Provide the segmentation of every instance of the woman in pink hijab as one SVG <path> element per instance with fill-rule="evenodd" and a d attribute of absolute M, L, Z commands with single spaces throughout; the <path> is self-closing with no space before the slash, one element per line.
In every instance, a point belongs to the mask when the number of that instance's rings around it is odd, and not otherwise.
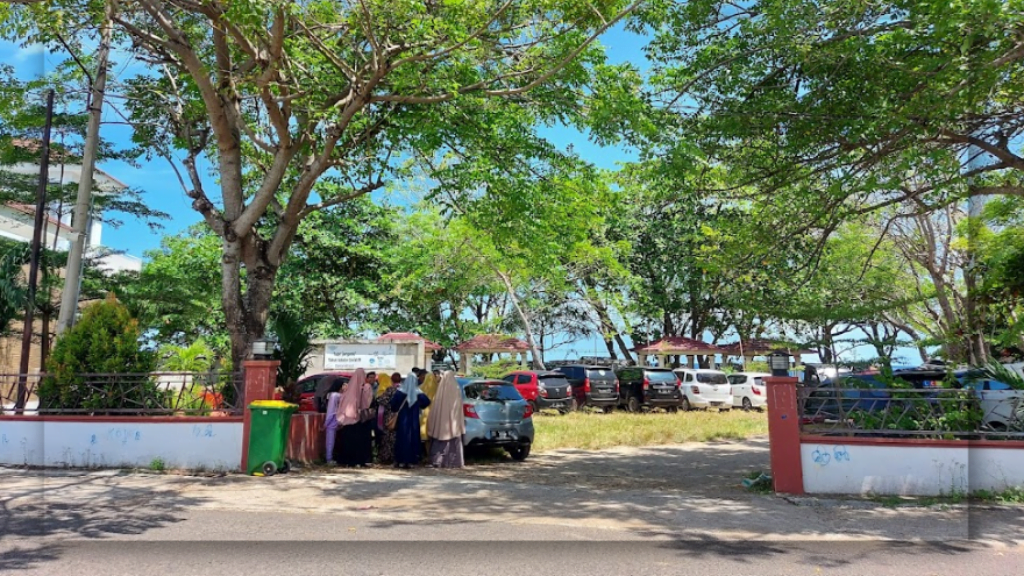
<path fill-rule="evenodd" d="M 367 382 L 364 369 L 356 369 L 342 393 L 336 417 L 339 425 L 338 439 L 335 451 L 335 459 L 340 465 L 361 467 L 369 465 L 372 461 L 372 435 L 371 431 L 372 421 L 375 416 L 370 409 L 373 396 L 372 386 Z"/>

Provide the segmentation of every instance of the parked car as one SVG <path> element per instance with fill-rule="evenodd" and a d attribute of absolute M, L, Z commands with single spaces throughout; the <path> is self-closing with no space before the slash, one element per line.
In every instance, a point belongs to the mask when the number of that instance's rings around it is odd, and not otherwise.
<path fill-rule="evenodd" d="M 299 380 L 296 384 L 299 394 L 299 412 L 326 412 L 326 395 L 330 387 L 336 378 L 341 378 L 344 384 L 351 376 L 352 372 L 326 372 L 308 376 Z"/>
<path fill-rule="evenodd" d="M 674 411 L 678 410 L 681 404 L 682 394 L 680 390 L 680 382 L 677 376 L 671 370 L 667 369 L 636 367 L 630 367 L 620 370 L 617 375 L 619 380 L 619 404 L 624 407 L 630 412 L 638 412 L 645 408 L 652 408 L 659 407 Z"/>
<path fill-rule="evenodd" d="M 514 385 L 502 380 L 492 380 L 472 378 L 456 378 L 462 390 L 466 432 L 463 441 L 465 447 L 502 447 L 517 461 L 525 460 L 529 455 L 534 437 L 533 408 L 523 397 Z"/>
<path fill-rule="evenodd" d="M 732 406 L 748 410 L 755 409 L 764 410 L 767 404 L 767 396 L 764 378 L 771 375 L 766 373 L 741 373 L 730 374 L 727 378 L 731 388 Z"/>
<path fill-rule="evenodd" d="M 530 403 L 534 411 L 545 409 L 556 409 L 564 413 L 571 409 L 571 387 L 564 373 L 552 371 L 517 371 L 505 376 L 502 380 L 513 384 L 526 401 Z"/>
<path fill-rule="evenodd" d="M 709 408 L 714 407 L 720 410 L 727 410 L 731 409 L 733 401 L 729 383 L 725 373 L 717 370 L 705 369 L 678 369 L 674 372 L 681 381 L 683 394 L 681 403 L 683 411 L 698 408 Z"/>
<path fill-rule="evenodd" d="M 573 409 L 589 406 L 601 408 L 607 412 L 615 411 L 619 403 L 619 382 L 614 371 L 610 367 L 591 365 L 571 364 L 557 368 L 557 371 L 563 373 L 571 386 Z"/>

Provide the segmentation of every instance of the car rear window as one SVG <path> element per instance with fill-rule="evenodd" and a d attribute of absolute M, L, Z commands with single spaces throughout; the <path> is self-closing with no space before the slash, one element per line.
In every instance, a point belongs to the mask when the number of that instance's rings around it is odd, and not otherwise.
<path fill-rule="evenodd" d="M 554 374 L 552 375 L 542 375 L 538 376 L 538 381 L 543 383 L 546 386 L 558 386 L 569 385 L 564 374 Z"/>
<path fill-rule="evenodd" d="M 678 379 L 675 373 L 671 371 L 651 371 L 647 373 L 648 379 L 652 382 L 657 382 L 661 383 L 668 382 L 674 383 Z"/>
<path fill-rule="evenodd" d="M 615 376 L 614 372 L 610 369 L 591 369 L 587 371 L 587 377 L 593 380 L 614 380 Z"/>
<path fill-rule="evenodd" d="M 320 380 L 319 378 L 315 378 L 301 382 L 301 393 L 314 393 Z"/>
<path fill-rule="evenodd" d="M 735 385 L 741 384 L 745 383 L 746 377 L 737 375 L 729 375 L 728 378 L 729 383 Z M 756 383 L 757 378 L 754 382 Z"/>
<path fill-rule="evenodd" d="M 708 384 L 728 384 L 727 376 L 723 373 L 709 373 L 697 372 L 696 377 L 698 382 Z"/>
<path fill-rule="evenodd" d="M 755 377 L 754 380 L 754 385 L 760 386 L 764 386 L 764 381 L 762 377 Z"/>
<path fill-rule="evenodd" d="M 501 384 L 493 383 L 481 383 L 477 382 L 468 384 L 464 387 L 465 397 L 468 399 L 490 401 L 508 401 L 523 400 L 522 396 L 513 385 L 505 383 Z"/>

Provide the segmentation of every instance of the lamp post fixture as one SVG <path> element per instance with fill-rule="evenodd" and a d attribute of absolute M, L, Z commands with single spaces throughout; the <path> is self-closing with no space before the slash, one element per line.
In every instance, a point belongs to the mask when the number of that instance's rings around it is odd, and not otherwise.
<path fill-rule="evenodd" d="M 268 360 L 272 358 L 276 347 L 276 340 L 268 336 L 264 336 L 253 341 L 252 346 L 252 355 L 255 360 Z"/>
<path fill-rule="evenodd" d="M 768 357 L 769 365 L 773 377 L 785 377 L 789 375 L 790 361 L 791 355 L 782 351 L 774 351 Z"/>

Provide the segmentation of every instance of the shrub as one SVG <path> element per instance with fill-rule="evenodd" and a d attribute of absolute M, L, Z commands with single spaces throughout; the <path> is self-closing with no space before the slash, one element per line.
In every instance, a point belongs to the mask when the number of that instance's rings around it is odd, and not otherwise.
<path fill-rule="evenodd" d="M 129 408 L 160 408 L 161 401 L 156 385 L 146 375 L 155 367 L 155 356 L 140 346 L 141 330 L 137 321 L 131 317 L 126 307 L 110 295 L 105 301 L 88 306 L 83 312 L 81 319 L 58 339 L 47 362 L 47 375 L 39 385 L 40 410 L 71 409 L 85 409 L 96 411 Z M 88 374 L 134 374 L 134 377 L 86 378 Z"/>
<path fill-rule="evenodd" d="M 522 365 L 518 362 L 512 359 L 501 359 L 496 362 L 490 364 L 476 365 L 472 365 L 472 375 L 478 377 L 499 379 L 511 372 L 522 369 Z"/>

